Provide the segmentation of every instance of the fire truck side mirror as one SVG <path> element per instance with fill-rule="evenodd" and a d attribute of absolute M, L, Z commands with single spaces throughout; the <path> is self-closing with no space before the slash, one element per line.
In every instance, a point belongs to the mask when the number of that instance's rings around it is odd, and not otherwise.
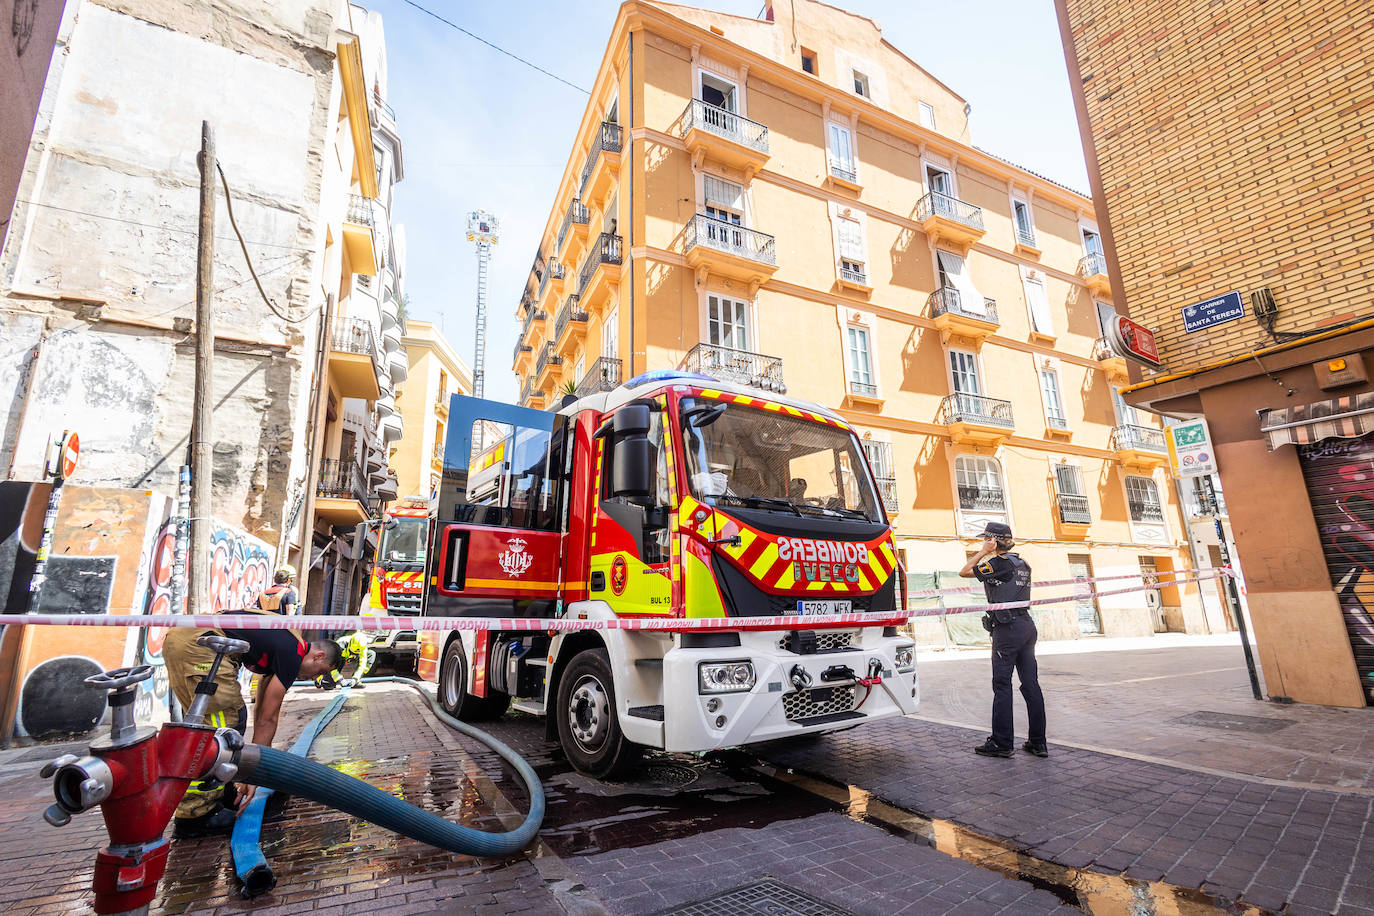
<path fill-rule="evenodd" d="M 636 499 L 647 499 L 652 491 L 653 455 L 648 435 L 651 424 L 651 411 L 646 405 L 630 404 L 622 407 L 613 418 L 614 438 L 611 481 L 614 496 Z"/>

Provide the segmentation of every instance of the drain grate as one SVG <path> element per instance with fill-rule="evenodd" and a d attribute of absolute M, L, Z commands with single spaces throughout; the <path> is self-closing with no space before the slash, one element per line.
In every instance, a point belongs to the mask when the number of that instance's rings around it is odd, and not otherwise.
<path fill-rule="evenodd" d="M 783 885 L 773 880 L 764 880 L 700 901 L 661 911 L 657 916 L 771 916 L 853 916 L 850 912 L 824 901 Z"/>
<path fill-rule="evenodd" d="M 1277 719 L 1207 711 L 1198 711 L 1168 720 L 1172 724 L 1190 725 L 1223 730 L 1263 734 L 1276 732 L 1290 726 L 1293 722 Z"/>
<path fill-rule="evenodd" d="M 696 769 L 682 764 L 653 762 L 643 768 L 626 781 L 642 787 L 665 789 L 681 789 L 697 781 L 700 775 Z"/>

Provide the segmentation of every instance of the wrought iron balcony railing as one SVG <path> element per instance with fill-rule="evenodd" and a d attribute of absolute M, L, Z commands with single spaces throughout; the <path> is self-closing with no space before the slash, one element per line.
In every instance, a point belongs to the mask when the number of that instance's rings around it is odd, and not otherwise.
<path fill-rule="evenodd" d="M 546 367 L 562 365 L 563 359 L 553 353 L 553 346 L 552 342 L 547 342 L 541 350 L 537 359 L 535 377 L 542 375 Z"/>
<path fill-rule="evenodd" d="M 599 264 L 621 264 L 623 257 L 622 237 L 616 234 L 602 232 L 593 244 L 579 271 L 577 294 L 579 298 L 584 295 Z"/>
<path fill-rule="evenodd" d="M 575 394 L 579 397 L 594 393 L 614 390 L 621 382 L 622 363 L 620 359 L 603 356 L 594 361 L 576 388 Z"/>
<path fill-rule="evenodd" d="M 532 375 L 526 378 L 521 388 L 520 401 L 521 405 L 527 405 L 533 388 L 534 379 Z"/>
<path fill-rule="evenodd" d="M 846 164 L 832 157 L 828 157 L 828 169 L 831 176 L 838 178 L 853 184 L 857 184 L 857 173 L 852 164 Z"/>
<path fill-rule="evenodd" d="M 1017 227 L 1016 236 L 1017 243 L 1023 246 L 1031 248 L 1038 248 L 1035 234 L 1033 230 L 1026 229 Z"/>
<path fill-rule="evenodd" d="M 996 399 L 972 394 L 956 393 L 944 398 L 941 403 L 940 414 L 942 424 L 970 423 L 1014 429 L 1011 401 Z"/>
<path fill-rule="evenodd" d="M 513 362 L 519 359 L 522 352 L 532 352 L 532 347 L 518 340 L 515 346 L 512 359 Z"/>
<path fill-rule="evenodd" d="M 1092 252 L 1080 259 L 1078 266 L 1078 276 L 1087 277 L 1097 275 L 1106 275 L 1107 271 L 1104 254 Z"/>
<path fill-rule="evenodd" d="M 865 397 L 876 398 L 878 393 L 877 387 L 875 384 L 863 382 L 851 379 L 848 383 L 849 393 L 853 395 Z"/>
<path fill-rule="evenodd" d="M 898 511 L 900 507 L 897 491 L 897 483 L 895 477 L 875 477 L 880 497 L 887 511 L 892 512 Z"/>
<path fill-rule="evenodd" d="M 1162 507 L 1159 502 L 1132 498 L 1128 496 L 1128 510 L 1132 521 L 1148 523 L 1162 523 L 1164 519 Z"/>
<path fill-rule="evenodd" d="M 685 137 L 691 129 L 696 128 L 748 147 L 766 155 L 769 150 L 769 134 L 768 127 L 699 99 L 693 99 L 684 113 L 682 121 L 681 135 Z"/>
<path fill-rule="evenodd" d="M 960 508 L 964 510 L 974 511 L 1005 512 L 1006 508 L 1003 490 L 989 487 L 959 485 L 957 489 Z"/>
<path fill-rule="evenodd" d="M 720 379 L 736 381 L 759 389 L 782 393 L 787 393 L 783 377 L 783 364 L 780 358 L 722 346 L 701 343 L 695 346 L 687 353 L 679 368 L 686 371 L 700 372 Z"/>
<path fill-rule="evenodd" d="M 556 240 L 555 251 L 560 253 L 572 224 L 587 225 L 590 218 L 588 209 L 578 198 L 574 198 L 569 205 Z"/>
<path fill-rule="evenodd" d="M 1120 358 L 1118 354 L 1114 351 L 1107 337 L 1100 337 L 1095 342 L 1093 352 L 1093 356 L 1097 361 L 1102 361 Z"/>
<path fill-rule="evenodd" d="M 996 300 L 984 297 L 982 302 L 983 308 L 982 313 L 975 309 L 965 307 L 959 290 L 953 287 L 941 287 L 933 292 L 927 299 L 932 318 L 945 314 L 954 314 L 999 325 Z"/>
<path fill-rule="evenodd" d="M 1131 450 L 1156 452 L 1162 454 L 1167 454 L 1167 445 L 1164 432 L 1155 428 L 1136 425 L 1121 425 L 1113 428 L 1111 436 L 1111 447 L 1114 451 Z"/>
<path fill-rule="evenodd" d="M 368 497 L 365 474 L 353 456 L 341 459 L 326 459 L 322 461 L 317 486 L 317 496 L 327 498 L 353 499 L 364 503 Z"/>
<path fill-rule="evenodd" d="M 1047 424 L 1051 429 L 1064 430 L 1068 430 L 1068 419 L 1061 414 L 1053 413 L 1049 413 L 1046 418 Z"/>
<path fill-rule="evenodd" d="M 528 309 L 525 313 L 525 317 L 522 326 L 520 338 L 522 341 L 527 337 L 531 327 L 536 322 L 541 322 L 547 319 L 547 312 L 539 309 Z"/>
<path fill-rule="evenodd" d="M 700 246 L 723 252 L 770 266 L 776 266 L 776 244 L 773 236 L 703 214 L 696 214 L 687 227 L 684 239 L 684 252 L 689 252 L 694 248 Z"/>
<path fill-rule="evenodd" d="M 582 171 L 579 188 L 579 197 L 584 193 L 597 162 L 603 151 L 618 152 L 622 149 L 623 132 L 620 125 L 612 122 L 602 122 L 594 138 Z"/>
<path fill-rule="evenodd" d="M 983 214 L 980 207 L 970 204 L 949 195 L 933 191 L 926 194 L 919 203 L 916 218 L 917 222 L 922 222 L 934 216 L 945 218 L 980 231 L 984 230 Z"/>
<path fill-rule="evenodd" d="M 365 355 L 369 356 L 376 368 L 379 358 L 376 335 L 370 322 L 359 318 L 344 317 L 336 319 L 332 339 L 333 350 Z"/>
<path fill-rule="evenodd" d="M 374 223 L 372 204 L 370 200 L 360 195 L 351 194 L 349 200 L 345 218 L 346 222 L 372 227 Z"/>
<path fill-rule="evenodd" d="M 579 321 L 585 323 L 588 319 L 588 314 L 578 306 L 579 297 L 576 293 L 568 296 L 556 315 L 554 336 L 555 340 L 561 337 L 570 322 Z"/>
<path fill-rule="evenodd" d="M 866 272 L 862 269 L 857 269 L 849 266 L 841 265 L 840 270 L 840 278 L 847 282 L 860 285 L 867 285 L 867 281 Z"/>
<path fill-rule="evenodd" d="M 1069 524 L 1091 524 L 1091 518 L 1088 500 L 1086 496 L 1071 494 L 1060 494 L 1057 498 L 1059 516 L 1062 523 Z"/>

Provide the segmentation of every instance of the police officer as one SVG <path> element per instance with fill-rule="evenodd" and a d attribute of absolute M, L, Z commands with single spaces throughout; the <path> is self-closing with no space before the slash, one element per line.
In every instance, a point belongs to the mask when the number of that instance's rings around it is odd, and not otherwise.
<path fill-rule="evenodd" d="M 993 610 L 984 614 L 982 625 L 991 633 L 993 679 L 992 736 L 972 750 L 983 756 L 1008 758 L 1014 755 L 1012 671 L 1016 671 L 1028 712 L 1028 739 L 1022 746 L 1023 750 L 1038 757 L 1049 757 L 1046 742 L 1046 715 L 1034 651 L 1038 633 L 1029 612 L 1031 568 L 1023 559 L 1010 551 L 1014 544 L 1010 527 L 1004 523 L 988 522 L 982 534 L 983 545 L 959 572 L 963 578 L 976 578 L 983 582 L 988 603 L 1028 602 L 1019 608 Z"/>

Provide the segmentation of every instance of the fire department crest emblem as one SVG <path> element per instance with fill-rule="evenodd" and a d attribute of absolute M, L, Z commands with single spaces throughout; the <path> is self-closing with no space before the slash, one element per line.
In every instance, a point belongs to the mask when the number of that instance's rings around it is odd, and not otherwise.
<path fill-rule="evenodd" d="M 533 555 L 526 552 L 527 542 L 519 537 L 508 540 L 508 550 L 501 553 L 498 558 L 501 567 L 510 577 L 521 577 L 533 563 Z"/>
<path fill-rule="evenodd" d="M 611 572 L 611 585 L 613 594 L 618 597 L 623 594 L 628 582 L 628 569 L 627 564 L 623 556 L 617 555 L 613 562 Z"/>

